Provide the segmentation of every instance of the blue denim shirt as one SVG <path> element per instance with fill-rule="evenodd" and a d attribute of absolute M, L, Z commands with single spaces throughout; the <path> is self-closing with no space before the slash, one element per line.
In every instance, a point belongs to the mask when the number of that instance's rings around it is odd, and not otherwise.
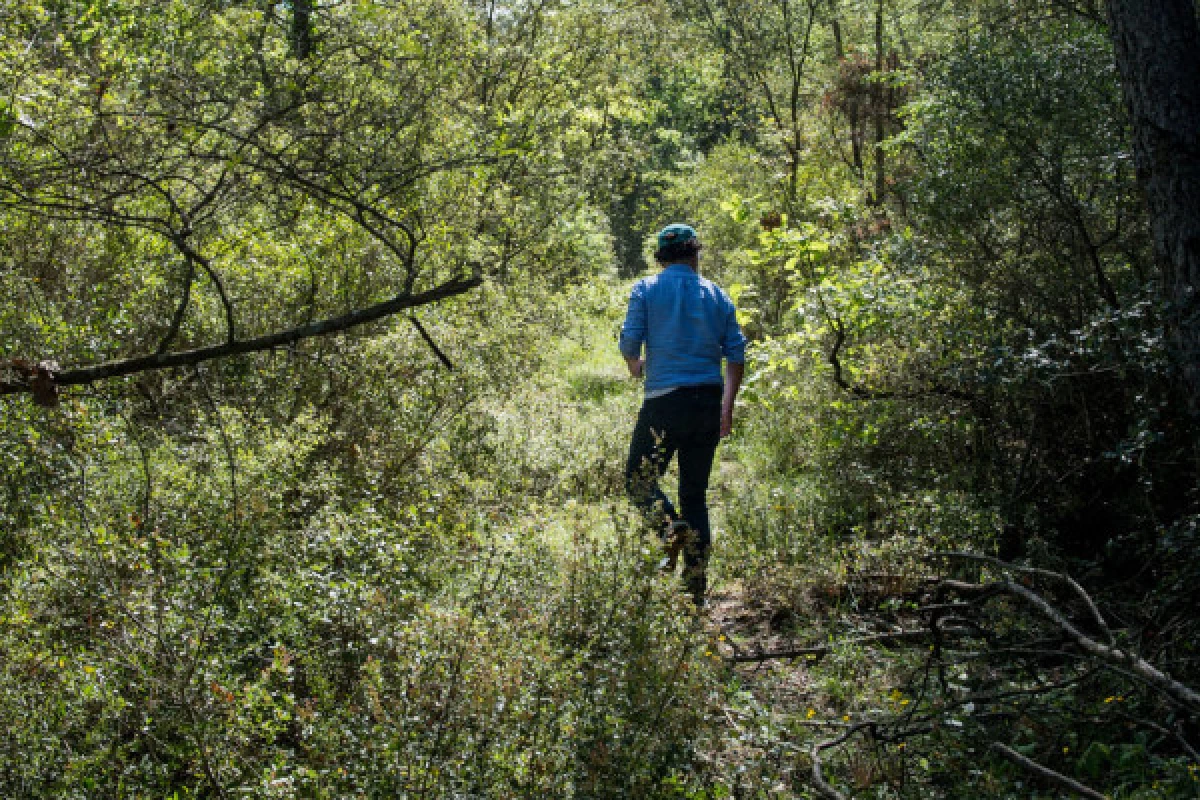
<path fill-rule="evenodd" d="M 650 395 L 685 386 L 718 385 L 722 384 L 721 359 L 743 364 L 746 340 L 737 323 L 734 304 L 718 286 L 700 276 L 686 264 L 672 264 L 653 276 L 641 279 L 633 287 L 620 337 L 620 351 L 628 358 L 638 357 L 645 344 L 645 392 Z"/>

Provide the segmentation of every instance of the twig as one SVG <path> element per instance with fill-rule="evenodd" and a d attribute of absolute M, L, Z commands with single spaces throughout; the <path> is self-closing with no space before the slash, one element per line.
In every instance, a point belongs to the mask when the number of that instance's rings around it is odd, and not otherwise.
<path fill-rule="evenodd" d="M 1108 800 L 1108 797 L 1078 782 L 1071 778 L 1035 762 L 1003 744 L 994 741 L 989 748 L 1014 764 L 1062 789 L 1073 792 L 1080 796 L 1094 800 Z"/>
<path fill-rule="evenodd" d="M 1035 697 L 1052 692 L 1073 687 L 1091 677 L 1095 673 L 1084 673 L 1065 680 L 1049 684 L 1041 684 L 1031 687 L 987 694 L 973 694 L 962 697 L 959 705 L 970 703 L 993 705 L 1004 701 L 1026 697 Z"/>
<path fill-rule="evenodd" d="M 898 609 L 901 611 L 910 611 L 915 614 L 924 613 L 938 613 L 946 611 L 966 610 L 976 607 L 974 602 L 955 602 L 951 603 L 936 603 L 917 607 L 910 609 Z"/>
<path fill-rule="evenodd" d="M 1200 752 L 1185 738 L 1179 728 L 1168 728 L 1153 721 L 1134 716 L 1116 709 L 1117 715 L 1133 723 L 1147 727 L 1165 736 L 1173 738 L 1193 762 L 1200 762 Z"/>

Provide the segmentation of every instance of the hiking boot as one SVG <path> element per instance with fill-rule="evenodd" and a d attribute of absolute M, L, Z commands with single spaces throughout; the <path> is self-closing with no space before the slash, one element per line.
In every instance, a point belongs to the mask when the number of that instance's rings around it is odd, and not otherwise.
<path fill-rule="evenodd" d="M 685 520 L 679 519 L 671 522 L 667 527 L 663 535 L 663 541 L 666 554 L 659 564 L 659 568 L 662 572 L 671 573 L 675 571 L 679 554 L 692 537 L 693 533 L 689 525 Z"/>

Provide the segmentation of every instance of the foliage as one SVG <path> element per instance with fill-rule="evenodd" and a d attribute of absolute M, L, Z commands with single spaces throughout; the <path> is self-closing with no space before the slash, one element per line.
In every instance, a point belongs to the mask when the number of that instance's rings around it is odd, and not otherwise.
<path fill-rule="evenodd" d="M 1197 685 L 1196 439 L 1162 330 L 1168 310 L 1154 268 L 1109 33 L 1093 3 L 724 0 L 288 3 L 13 0 L 0 13 L 0 389 L 30 389 L 22 374 L 195 348 L 286 330 L 471 277 L 481 282 L 467 294 L 284 347 L 60 389 L 57 408 L 0 395 L 0 795 L 20 797 L 810 797 L 817 763 L 833 790 L 858 797 L 1033 797 L 1058 791 L 1012 753 L 1118 798 L 1195 796 L 1195 714 L 1079 644 L 1021 596 L 971 588 L 1003 579 L 1040 593 L 1085 634 L 1133 652 L 1184 683 Z M 677 219 L 697 225 L 704 245 L 701 270 L 729 291 L 753 343 L 735 427 L 715 470 L 711 608 L 696 615 L 621 501 L 625 447 L 639 395 L 614 347 L 630 278 L 644 269 L 652 230 Z M 945 560 L 946 550 L 1002 555 L 1006 561 Z M 1077 591 L 1033 567 L 1075 576 Z"/>

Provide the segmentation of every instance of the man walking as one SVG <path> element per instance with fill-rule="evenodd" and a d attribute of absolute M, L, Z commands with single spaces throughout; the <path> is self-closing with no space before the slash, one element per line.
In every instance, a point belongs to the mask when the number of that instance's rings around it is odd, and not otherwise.
<path fill-rule="evenodd" d="M 698 274 L 700 244 L 693 227 L 673 223 L 658 233 L 656 258 L 663 270 L 634 284 L 619 344 L 633 378 L 645 375 L 644 402 L 635 425 L 625 474 L 627 491 L 667 546 L 666 568 L 673 571 L 680 548 L 684 553 L 684 580 L 698 607 L 703 605 L 706 582 L 706 566 L 711 540 L 706 494 L 717 443 L 731 432 L 734 402 L 743 377 L 746 340 L 737 323 L 734 304 L 721 289 Z M 674 455 L 679 454 L 679 513 L 661 490 L 658 483 Z M 722 357 L 727 363 L 724 383 L 721 371 Z"/>

